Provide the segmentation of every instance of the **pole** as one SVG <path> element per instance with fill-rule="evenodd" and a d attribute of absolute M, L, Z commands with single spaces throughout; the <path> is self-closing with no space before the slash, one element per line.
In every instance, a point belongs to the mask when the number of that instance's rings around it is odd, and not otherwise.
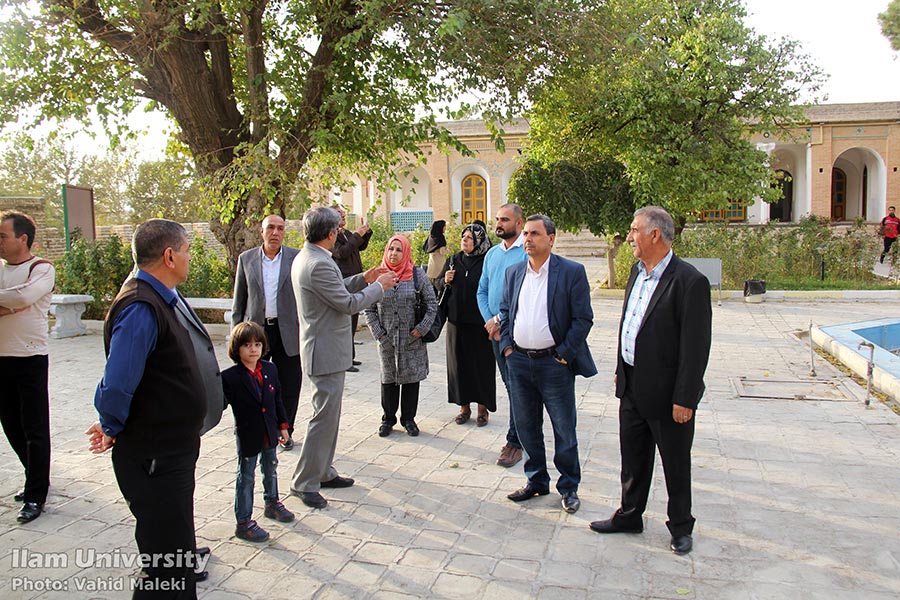
<path fill-rule="evenodd" d="M 867 371 L 867 390 L 865 400 L 865 406 L 870 406 L 870 398 L 872 386 L 874 363 L 874 346 L 871 342 L 863 341 L 858 344 L 858 349 L 864 347 L 868 347 L 870 351 L 870 356 L 868 360 Z"/>
<path fill-rule="evenodd" d="M 810 319 L 809 326 L 809 335 L 810 357 L 810 377 L 816 377 L 816 374 L 814 358 L 814 345 L 812 335 L 813 324 Z"/>

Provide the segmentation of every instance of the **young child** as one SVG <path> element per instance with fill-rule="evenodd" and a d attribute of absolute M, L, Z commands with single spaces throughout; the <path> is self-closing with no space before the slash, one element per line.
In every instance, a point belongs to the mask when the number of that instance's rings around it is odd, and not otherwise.
<path fill-rule="evenodd" d="M 265 516 L 283 522 L 294 521 L 294 514 L 287 510 L 279 499 L 276 470 L 277 463 L 276 444 L 289 438 L 286 413 L 281 396 L 281 390 L 276 365 L 259 359 L 267 352 L 267 341 L 263 328 L 255 322 L 242 322 L 232 329 L 228 355 L 236 364 L 221 373 L 226 405 L 231 405 L 234 418 L 238 456 L 238 467 L 235 498 L 236 536 L 247 541 L 262 542 L 270 537 L 252 518 L 255 468 L 259 458 L 263 477 Z"/>

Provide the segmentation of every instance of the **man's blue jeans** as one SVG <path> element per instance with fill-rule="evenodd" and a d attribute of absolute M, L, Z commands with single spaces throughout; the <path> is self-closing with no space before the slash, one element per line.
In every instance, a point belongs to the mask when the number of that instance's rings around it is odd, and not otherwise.
<path fill-rule="evenodd" d="M 238 523 L 245 523 L 251 520 L 253 509 L 254 479 L 257 462 L 259 460 L 263 476 L 264 497 L 266 504 L 279 501 L 276 470 L 278 462 L 276 448 L 263 449 L 258 455 L 242 457 L 239 450 L 235 498 L 235 515 Z"/>
<path fill-rule="evenodd" d="M 550 479 L 547 467 L 543 430 L 543 413 L 545 406 L 549 416 L 554 434 L 554 463 L 560 474 L 556 489 L 563 495 L 577 491 L 581 477 L 576 431 L 576 415 L 574 385 L 574 374 L 569 366 L 561 364 L 551 356 L 533 359 L 515 350 L 506 358 L 507 362 L 513 409 L 518 436 L 525 453 L 524 471 L 530 483 L 539 490 L 549 490 Z"/>
<path fill-rule="evenodd" d="M 504 356 L 499 341 L 491 340 L 492 347 L 501 377 L 507 392 L 510 403 L 509 422 L 509 426 L 506 438 L 508 445 L 518 448 L 522 447 L 518 436 L 512 408 L 512 393 L 510 389 L 507 361 Z"/>

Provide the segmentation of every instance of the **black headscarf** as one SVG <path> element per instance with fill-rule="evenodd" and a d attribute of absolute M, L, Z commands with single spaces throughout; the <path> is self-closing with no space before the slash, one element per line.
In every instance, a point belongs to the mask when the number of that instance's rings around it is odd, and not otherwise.
<path fill-rule="evenodd" d="M 447 245 L 445 237 L 443 232 L 446 225 L 446 220 L 435 220 L 432 225 L 429 236 L 423 246 L 423 251 L 429 254 Z"/>
<path fill-rule="evenodd" d="M 466 231 L 470 231 L 474 239 L 474 248 L 472 253 L 466 256 L 479 256 L 483 255 L 491 248 L 492 244 L 484 227 L 477 223 L 473 223 L 463 228 L 463 235 Z"/>

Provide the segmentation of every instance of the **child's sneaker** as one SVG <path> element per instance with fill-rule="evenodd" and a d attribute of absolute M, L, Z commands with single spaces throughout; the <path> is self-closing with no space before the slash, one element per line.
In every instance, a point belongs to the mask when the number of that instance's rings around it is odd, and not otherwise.
<path fill-rule="evenodd" d="M 239 523 L 236 528 L 235 533 L 236 536 L 241 539 L 252 542 L 263 542 L 269 539 L 269 534 L 258 525 L 256 521 L 252 520 L 245 523 Z"/>
<path fill-rule="evenodd" d="M 295 519 L 295 515 L 286 508 L 281 501 L 277 501 L 266 504 L 264 513 L 267 518 L 275 519 L 280 522 L 290 522 Z"/>

